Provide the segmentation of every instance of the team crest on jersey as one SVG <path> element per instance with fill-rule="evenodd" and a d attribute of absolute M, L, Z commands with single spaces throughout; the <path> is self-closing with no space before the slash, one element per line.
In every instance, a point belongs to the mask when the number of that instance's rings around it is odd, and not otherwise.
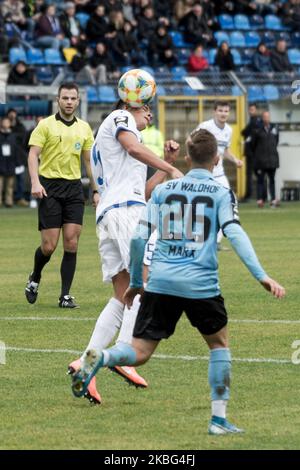
<path fill-rule="evenodd" d="M 116 117 L 114 120 L 116 127 L 121 124 L 126 126 L 127 128 L 128 126 L 128 116 L 118 116 L 120 117 Z"/>
<path fill-rule="evenodd" d="M 81 145 L 80 142 L 76 142 L 74 146 L 76 150 L 80 150 L 81 149 Z"/>

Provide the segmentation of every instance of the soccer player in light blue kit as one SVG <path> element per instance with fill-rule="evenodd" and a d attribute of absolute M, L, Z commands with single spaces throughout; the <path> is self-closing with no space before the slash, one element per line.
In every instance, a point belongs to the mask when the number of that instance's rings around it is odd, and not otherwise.
<path fill-rule="evenodd" d="M 124 296 L 125 303 L 130 307 L 136 294 L 143 291 L 142 270 L 144 249 L 152 229 L 158 228 L 158 238 L 152 261 L 147 286 L 142 299 L 133 334 L 132 345 L 121 343 L 103 351 L 91 350 L 86 353 L 83 370 L 73 379 L 72 389 L 75 396 L 83 396 L 90 380 L 100 367 L 120 365 L 142 365 L 149 359 L 162 339 L 167 338 L 174 333 L 177 322 L 184 311 L 193 326 L 198 329 L 210 349 L 209 376 L 212 404 L 212 416 L 209 426 L 209 434 L 241 433 L 243 431 L 226 420 L 226 407 L 229 397 L 231 354 L 228 346 L 227 315 L 219 287 L 217 253 L 217 234 L 220 227 L 236 252 L 254 277 L 277 298 L 282 298 L 285 294 L 285 289 L 265 273 L 258 260 L 248 237 L 240 225 L 236 199 L 232 191 L 222 185 L 213 178 L 212 171 L 218 160 L 216 139 L 209 131 L 201 129 L 193 132 L 187 140 L 187 161 L 192 169 L 183 178 L 167 182 L 158 186 L 153 192 L 145 213 L 131 242 L 130 285 Z"/>

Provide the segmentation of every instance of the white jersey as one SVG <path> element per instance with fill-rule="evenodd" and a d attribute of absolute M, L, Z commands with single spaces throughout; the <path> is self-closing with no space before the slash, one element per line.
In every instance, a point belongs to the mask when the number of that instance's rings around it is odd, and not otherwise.
<path fill-rule="evenodd" d="M 200 123 L 197 129 L 205 129 L 212 133 L 217 140 L 219 160 L 218 165 L 215 166 L 213 172 L 213 176 L 218 178 L 219 177 L 224 176 L 225 173 L 223 165 L 224 151 L 231 146 L 232 133 L 232 129 L 226 122 L 224 128 L 220 128 L 216 123 L 214 119 L 210 119 L 210 120 Z"/>
<path fill-rule="evenodd" d="M 115 110 L 102 123 L 97 134 L 91 153 L 91 165 L 92 173 L 100 195 L 100 201 L 97 207 L 96 214 L 96 219 L 97 223 L 101 221 L 103 217 L 110 209 L 138 204 L 145 204 L 145 191 L 147 167 L 144 163 L 140 162 L 129 155 L 119 142 L 117 136 L 120 131 L 128 131 L 133 133 L 137 138 L 140 143 L 142 141 L 140 132 L 138 131 L 135 120 L 131 113 L 125 110 Z"/>

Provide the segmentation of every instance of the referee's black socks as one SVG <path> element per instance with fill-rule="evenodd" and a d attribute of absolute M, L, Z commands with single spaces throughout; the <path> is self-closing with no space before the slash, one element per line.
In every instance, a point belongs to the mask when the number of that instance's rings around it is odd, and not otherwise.
<path fill-rule="evenodd" d="M 40 246 L 38 247 L 35 253 L 34 260 L 34 267 L 33 272 L 31 276 L 31 280 L 34 282 L 39 283 L 41 278 L 41 273 L 43 268 L 49 261 L 51 257 L 51 255 L 49 256 L 45 256 L 42 251 Z"/>
<path fill-rule="evenodd" d="M 77 252 L 74 253 L 70 252 L 64 251 L 64 255 L 62 260 L 60 272 L 61 272 L 62 289 L 61 294 L 61 298 L 64 296 L 69 294 L 69 293 L 74 276 L 76 267 Z"/>

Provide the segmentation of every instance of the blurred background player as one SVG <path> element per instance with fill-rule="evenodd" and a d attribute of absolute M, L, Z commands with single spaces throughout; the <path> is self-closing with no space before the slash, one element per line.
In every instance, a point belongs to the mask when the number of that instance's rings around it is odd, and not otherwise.
<path fill-rule="evenodd" d="M 150 234 L 149 227 L 157 226 L 159 234 L 146 291 L 144 292 L 134 329 L 132 346 L 122 341 L 113 347 L 103 351 L 97 349 L 87 351 L 81 372 L 73 377 L 73 392 L 75 396 L 81 396 L 90 380 L 100 367 L 122 365 L 142 365 L 151 357 L 161 340 L 169 337 L 174 333 L 177 323 L 184 310 L 192 326 L 196 327 L 209 347 L 210 355 L 208 374 L 211 391 L 211 404 L 212 414 L 208 430 L 209 434 L 217 435 L 244 432 L 226 419 L 226 409 L 229 398 L 231 367 L 231 355 L 228 342 L 227 314 L 219 286 L 217 263 L 217 234 L 220 226 L 234 249 L 255 279 L 259 281 L 265 289 L 277 298 L 282 298 L 285 294 L 285 289 L 267 275 L 261 266 L 249 239 L 240 225 L 236 198 L 232 191 L 213 178 L 212 171 L 218 159 L 216 138 L 209 132 L 203 129 L 192 132 L 187 141 L 187 154 L 186 161 L 192 169 L 181 179 L 163 184 L 154 190 L 131 244 L 130 253 L 130 286 L 124 297 L 127 307 L 131 306 L 138 293 L 143 293 L 142 264 L 145 246 Z M 179 217 L 171 217 L 175 212 Z M 190 219 L 192 226 L 187 226 Z M 177 237 L 170 237 L 176 233 Z"/>
<path fill-rule="evenodd" d="M 56 248 L 62 230 L 64 253 L 60 269 L 61 275 L 61 292 L 58 304 L 60 308 L 74 308 L 78 307 L 70 293 L 70 289 L 75 273 L 78 244 L 83 221 L 84 205 L 84 197 L 81 179 L 81 154 L 93 191 L 94 204 L 98 202 L 99 196 L 91 175 L 90 162 L 90 151 L 94 140 L 91 128 L 88 123 L 74 116 L 79 104 L 79 91 L 76 83 L 64 83 L 59 87 L 57 100 L 59 109 L 56 114 L 40 121 L 36 128 L 31 134 L 29 142 L 30 149 L 28 159 L 28 165 L 31 182 L 31 195 L 39 200 L 38 217 L 41 236 L 41 244 L 37 249 L 34 256 L 34 267 L 32 272 L 29 276 L 25 291 L 26 300 L 32 304 L 36 302 L 42 270 L 49 261 Z"/>
<path fill-rule="evenodd" d="M 220 100 L 215 102 L 213 118 L 204 122 L 200 123 L 197 129 L 205 129 L 212 133 L 217 140 L 219 160 L 213 171 L 213 175 L 221 185 L 229 189 L 230 185 L 223 166 L 223 159 L 225 158 L 235 164 L 237 168 L 241 168 L 243 166 L 243 162 L 237 158 L 231 153 L 230 149 L 232 137 L 232 129 L 227 123 L 230 113 L 230 104 L 226 101 Z M 218 235 L 218 250 L 226 249 L 221 246 L 221 243 L 223 236 L 221 229 Z"/>
<path fill-rule="evenodd" d="M 166 175 L 176 178 L 182 176 L 181 172 L 168 163 L 162 160 L 143 144 L 140 132 L 152 121 L 152 115 L 149 107 L 145 105 L 139 108 L 128 107 L 120 100 L 116 108 L 103 122 L 100 127 L 92 150 L 91 161 L 93 175 L 98 187 L 100 195 L 100 201 L 96 211 L 97 235 L 99 239 L 99 252 L 102 262 L 103 282 L 113 282 L 114 295 L 102 311 L 99 317 L 86 350 L 96 348 L 101 350 L 110 344 L 116 333 L 120 330 L 117 342 L 131 343 L 134 324 L 140 303 L 138 295 L 130 312 L 124 305 L 123 296 L 129 284 L 129 247 L 132 236 L 146 202 L 155 186 L 163 181 Z M 147 382 L 132 368 L 122 367 L 112 369 L 130 382 L 139 387 L 147 387 Z M 165 146 L 165 157 L 179 151 L 179 145 L 173 141 L 168 141 Z M 153 175 L 146 184 L 147 166 L 160 170 Z M 79 359 L 69 365 L 69 373 L 74 373 L 81 365 Z"/>

